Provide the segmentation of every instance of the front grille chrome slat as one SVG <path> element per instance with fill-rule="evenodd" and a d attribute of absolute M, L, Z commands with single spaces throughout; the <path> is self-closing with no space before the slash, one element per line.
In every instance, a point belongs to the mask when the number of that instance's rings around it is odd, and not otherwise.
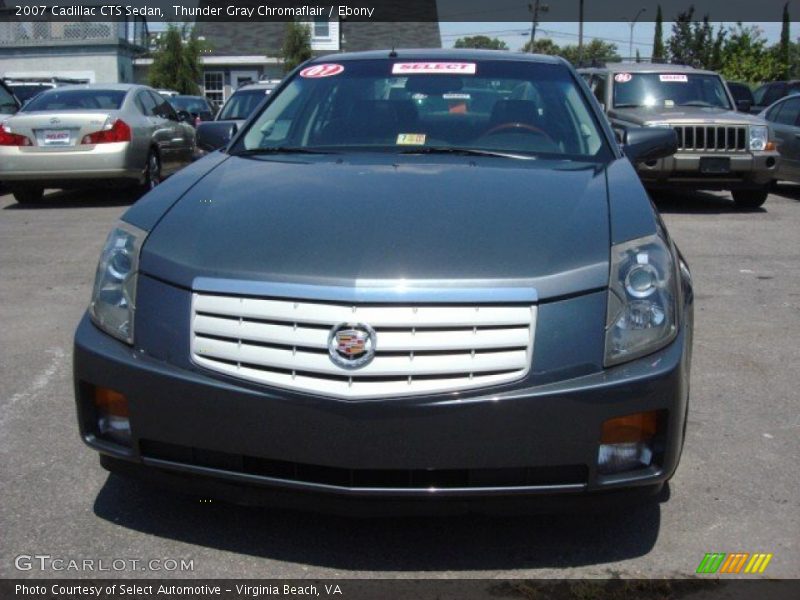
<path fill-rule="evenodd" d="M 746 152 L 747 126 L 716 125 L 712 126 L 690 125 L 674 125 L 673 128 L 678 136 L 679 151 L 688 152 L 696 151 L 701 152 Z"/>
<path fill-rule="evenodd" d="M 213 371 L 259 383 L 314 394 L 356 399 L 442 393 L 500 384 L 524 378 L 530 368 L 536 317 L 536 306 L 503 305 L 447 306 L 349 305 L 214 295 L 195 293 L 192 300 L 191 357 L 196 364 Z M 328 338 L 332 328 L 342 323 L 364 323 L 376 329 L 375 357 L 359 369 L 346 369 L 334 363 L 328 355 Z"/>

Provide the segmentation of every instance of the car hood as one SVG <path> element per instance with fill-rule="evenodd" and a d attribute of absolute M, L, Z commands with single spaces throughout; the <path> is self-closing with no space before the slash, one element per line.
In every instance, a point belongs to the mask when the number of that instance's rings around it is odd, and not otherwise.
<path fill-rule="evenodd" d="M 541 299 L 607 286 L 609 251 L 609 212 L 605 168 L 596 164 L 557 161 L 374 154 L 353 156 L 231 157 L 219 164 L 175 203 L 150 234 L 142 250 L 141 271 L 191 289 L 242 290 L 242 282 L 268 282 L 358 288 L 399 284 L 445 287 L 523 287 L 534 290 Z"/>
<path fill-rule="evenodd" d="M 763 120 L 755 115 L 739 112 L 710 107 L 699 107 L 682 106 L 671 108 L 656 107 L 640 108 L 613 109 L 609 111 L 609 118 L 618 119 L 639 125 L 651 122 L 661 122 L 666 121 L 683 124 L 765 124 Z"/>

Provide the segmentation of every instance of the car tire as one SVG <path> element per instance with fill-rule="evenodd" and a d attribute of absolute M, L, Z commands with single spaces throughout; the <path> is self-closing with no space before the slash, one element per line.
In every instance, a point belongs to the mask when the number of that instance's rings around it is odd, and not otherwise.
<path fill-rule="evenodd" d="M 732 191 L 732 194 L 734 201 L 739 208 L 749 210 L 761 207 L 767 199 L 769 193 L 767 188 L 761 188 L 757 189 L 752 189 L 736 190 Z"/>
<path fill-rule="evenodd" d="M 144 182 L 142 186 L 143 191 L 147 192 L 158 186 L 162 182 L 161 165 L 159 155 L 155 150 L 151 149 L 148 155 L 145 170 Z"/>
<path fill-rule="evenodd" d="M 13 195 L 16 201 L 20 204 L 32 204 L 41 201 L 43 197 L 44 188 L 30 187 L 20 187 L 11 189 Z"/>

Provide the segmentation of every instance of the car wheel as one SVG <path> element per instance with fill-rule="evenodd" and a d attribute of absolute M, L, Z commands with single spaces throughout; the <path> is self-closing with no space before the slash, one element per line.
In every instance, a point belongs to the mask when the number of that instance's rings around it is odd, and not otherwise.
<path fill-rule="evenodd" d="M 23 187 L 19 188 L 12 188 L 12 193 L 17 202 L 21 204 L 29 204 L 41 201 L 43 196 L 43 189 L 34 187 Z"/>
<path fill-rule="evenodd" d="M 739 208 L 746 209 L 754 209 L 763 205 L 768 197 L 768 190 L 764 188 L 757 189 L 735 190 L 732 193 L 734 201 Z"/>
<path fill-rule="evenodd" d="M 162 179 L 161 170 L 161 164 L 158 154 L 153 150 L 151 150 L 148 155 L 145 173 L 144 191 L 148 191 L 154 188 L 161 183 Z"/>

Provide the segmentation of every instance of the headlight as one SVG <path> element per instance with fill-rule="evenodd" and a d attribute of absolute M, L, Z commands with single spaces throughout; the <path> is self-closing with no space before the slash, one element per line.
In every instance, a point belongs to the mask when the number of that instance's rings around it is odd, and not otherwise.
<path fill-rule="evenodd" d="M 133 343 L 135 299 L 140 247 L 147 233 L 125 222 L 120 222 L 109 235 L 99 260 L 89 312 L 94 323 L 107 333 L 129 344 Z"/>
<path fill-rule="evenodd" d="M 658 234 L 612 246 L 606 329 L 605 354 L 605 365 L 609 366 L 637 358 L 657 350 L 671 341 L 676 335 L 676 282 L 675 267 L 670 250 Z"/>
<path fill-rule="evenodd" d="M 749 126 L 749 149 L 755 151 L 762 151 L 766 149 L 768 138 L 768 130 L 766 126 L 754 125 Z"/>

